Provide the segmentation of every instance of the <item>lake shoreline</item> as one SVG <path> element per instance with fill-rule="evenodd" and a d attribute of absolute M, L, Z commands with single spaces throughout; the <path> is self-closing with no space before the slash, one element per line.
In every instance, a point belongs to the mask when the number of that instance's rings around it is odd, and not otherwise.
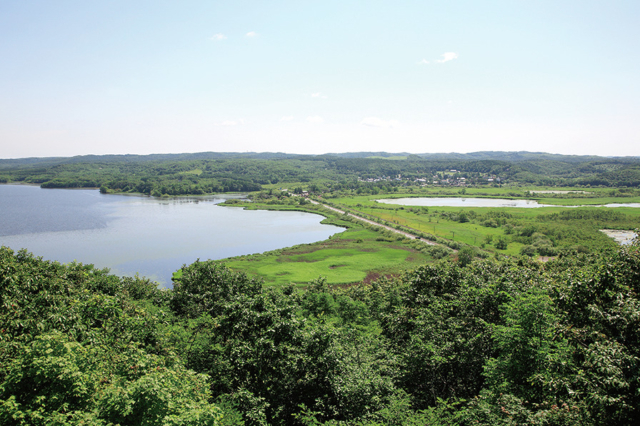
<path fill-rule="evenodd" d="M 145 196 L 119 196 L 115 194 L 101 194 L 95 190 L 47 191 L 34 185 L 3 185 L 0 224 L 6 235 L 0 237 L 0 244 L 16 250 L 24 248 L 38 256 L 64 263 L 75 261 L 110 269 L 117 275 L 132 275 L 138 273 L 169 287 L 172 274 L 185 264 L 189 264 L 200 258 L 218 260 L 240 255 L 252 254 L 325 240 L 330 236 L 343 231 L 343 228 L 322 223 L 326 216 L 310 209 L 298 208 L 294 211 L 281 209 L 261 210 L 246 209 L 242 211 L 218 208 L 225 199 L 246 197 L 246 194 L 230 194 L 200 197 L 182 197 L 160 198 Z"/>

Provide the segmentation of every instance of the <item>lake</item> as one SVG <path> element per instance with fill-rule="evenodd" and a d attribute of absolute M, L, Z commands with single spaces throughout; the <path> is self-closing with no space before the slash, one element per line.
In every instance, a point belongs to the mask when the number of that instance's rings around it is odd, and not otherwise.
<path fill-rule="evenodd" d="M 255 253 L 324 240 L 344 229 L 320 223 L 322 216 L 308 213 L 247 210 L 235 207 L 222 207 L 217 204 L 235 195 L 203 197 L 160 199 L 142 196 L 100 194 L 98 190 L 43 189 L 37 186 L 19 185 L 0 185 L 0 244 L 16 250 L 23 248 L 46 259 L 65 263 L 75 261 L 92 264 L 100 268 L 109 267 L 114 274 L 131 276 L 137 273 L 157 281 L 164 286 L 171 286 L 171 275 L 183 265 L 192 263 L 196 260 L 217 259 Z"/>
<path fill-rule="evenodd" d="M 559 205 L 541 204 L 534 200 L 482 198 L 435 197 L 417 197 L 413 198 L 381 199 L 375 201 L 381 203 L 408 206 L 448 207 L 501 207 L 524 208 L 559 207 L 575 208 L 576 207 L 632 207 L 636 208 L 640 207 L 640 203 L 614 203 L 602 205 L 576 205 L 568 206 Z"/>

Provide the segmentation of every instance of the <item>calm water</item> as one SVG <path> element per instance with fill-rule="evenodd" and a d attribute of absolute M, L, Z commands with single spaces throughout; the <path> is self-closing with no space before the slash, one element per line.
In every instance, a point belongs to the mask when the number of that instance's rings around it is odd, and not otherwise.
<path fill-rule="evenodd" d="M 387 204 L 395 204 L 409 206 L 425 206 L 434 207 L 438 206 L 457 207 L 517 207 L 524 208 L 547 207 L 550 205 L 539 204 L 536 200 L 518 200 L 500 199 L 478 198 L 399 198 L 395 199 L 381 199 L 376 201 Z"/>
<path fill-rule="evenodd" d="M 96 190 L 77 190 L 43 189 L 36 186 L 14 185 L 0 185 L 0 244 L 16 250 L 24 248 L 45 259 L 63 262 L 77 261 L 110 268 L 113 273 L 121 275 L 144 275 L 169 287 L 172 273 L 185 264 L 189 264 L 198 259 L 219 259 L 239 255 L 257 253 L 325 239 L 343 229 L 320 223 L 322 216 L 298 212 L 249 211 L 238 208 L 217 206 L 224 198 L 217 197 L 160 200 L 147 197 L 101 194 Z"/>
<path fill-rule="evenodd" d="M 448 207 L 508 207 L 529 208 L 552 207 L 614 207 L 632 207 L 636 208 L 640 207 L 640 203 L 616 203 L 601 205 L 579 206 L 569 206 L 541 204 L 534 200 L 519 200 L 484 198 L 473 198 L 435 197 L 431 198 L 427 197 L 421 198 L 417 197 L 414 198 L 380 199 L 375 201 L 381 203 L 408 206 Z"/>

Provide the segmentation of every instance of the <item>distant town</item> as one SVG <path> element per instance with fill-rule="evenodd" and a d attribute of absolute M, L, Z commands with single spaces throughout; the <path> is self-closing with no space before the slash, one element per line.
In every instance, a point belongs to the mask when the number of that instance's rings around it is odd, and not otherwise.
<path fill-rule="evenodd" d="M 394 177 L 388 176 L 383 176 L 372 178 L 358 178 L 358 182 L 371 183 L 390 181 L 400 181 L 413 182 L 422 186 L 452 186 L 463 187 L 469 185 L 498 185 L 502 183 L 501 178 L 494 174 L 471 173 L 463 172 L 454 169 L 436 172 L 432 177 L 408 178 L 403 178 L 400 173 Z"/>

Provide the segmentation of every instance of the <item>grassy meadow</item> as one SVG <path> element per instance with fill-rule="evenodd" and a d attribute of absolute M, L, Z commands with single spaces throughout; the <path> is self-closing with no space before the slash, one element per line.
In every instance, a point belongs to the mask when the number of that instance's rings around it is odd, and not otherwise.
<path fill-rule="evenodd" d="M 411 242 L 406 239 L 385 234 L 346 222 L 341 224 L 351 227 L 343 232 L 336 234 L 327 240 L 312 244 L 306 244 L 260 254 L 234 257 L 222 261 L 227 267 L 263 278 L 267 285 L 281 285 L 290 283 L 306 286 L 309 282 L 322 276 L 326 278 L 328 284 L 347 284 L 368 281 L 384 276 L 397 275 L 432 260 L 431 256 L 419 247 L 422 243 Z M 342 223 L 333 221 L 331 222 L 339 225 Z"/>

